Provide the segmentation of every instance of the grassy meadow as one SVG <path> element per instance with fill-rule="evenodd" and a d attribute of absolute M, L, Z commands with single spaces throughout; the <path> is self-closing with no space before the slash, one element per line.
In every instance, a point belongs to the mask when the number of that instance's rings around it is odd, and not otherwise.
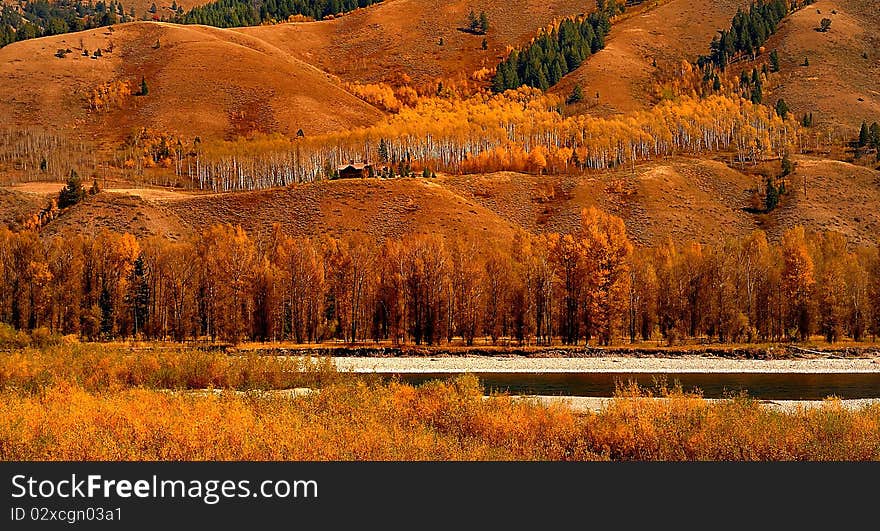
<path fill-rule="evenodd" d="M 0 460 L 621 460 L 880 460 L 880 406 L 852 410 L 831 399 L 820 407 L 789 412 L 774 411 L 744 396 L 716 403 L 676 389 L 621 389 L 616 398 L 599 413 L 577 413 L 564 404 L 542 405 L 534 401 L 499 395 L 485 398 L 479 380 L 471 375 L 414 386 L 336 371 L 330 358 L 291 358 L 252 355 L 232 356 L 222 353 L 179 348 L 142 350 L 95 344 L 61 343 L 53 345 L 12 349 L 0 353 Z M 309 386 L 311 393 L 283 393 L 276 390 Z M 648 396 L 662 396 L 666 400 L 632 400 Z"/>

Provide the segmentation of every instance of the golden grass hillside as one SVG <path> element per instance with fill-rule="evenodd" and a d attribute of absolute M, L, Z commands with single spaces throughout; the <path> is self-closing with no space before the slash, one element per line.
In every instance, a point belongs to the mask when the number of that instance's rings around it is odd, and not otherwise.
<path fill-rule="evenodd" d="M 807 157 L 796 158 L 795 172 L 790 176 L 791 193 L 773 215 L 776 224 L 768 227 L 771 237 L 778 237 L 783 231 L 797 224 L 813 229 L 833 230 L 842 233 L 852 244 L 877 244 L 880 233 L 880 211 L 877 207 L 880 202 L 880 172 L 844 162 Z"/>
<path fill-rule="evenodd" d="M 768 41 L 767 50 L 778 49 L 781 69 L 781 86 L 770 95 L 774 103 L 778 97 L 784 98 L 794 112 L 800 114 L 813 112 L 816 125 L 841 127 L 852 136 L 857 134 L 859 125 L 864 119 L 869 123 L 880 119 L 880 13 L 880 4 L 871 0 L 821 0 L 793 14 L 782 23 L 777 34 Z M 827 33 L 816 32 L 822 18 L 829 18 L 833 22 Z M 803 66 L 805 58 L 809 60 L 809 66 Z"/>
<path fill-rule="evenodd" d="M 716 243 L 728 237 L 742 237 L 760 227 L 775 241 L 786 230 L 800 224 L 809 230 L 837 230 L 855 244 L 878 244 L 880 217 L 875 206 L 880 202 L 880 172 L 861 166 L 814 157 L 797 156 L 794 173 L 788 177 L 788 191 L 775 211 L 769 214 L 751 211 L 753 190 L 763 186 L 763 177 L 753 167 L 731 167 L 722 161 L 680 157 L 637 165 L 633 168 L 581 175 L 540 175 L 509 172 L 469 175 L 442 175 L 435 179 L 349 180 L 323 181 L 261 191 L 203 194 L 148 188 L 109 189 L 71 208 L 43 228 L 44 235 L 79 233 L 94 234 L 104 228 L 142 236 L 161 235 L 177 240 L 221 222 L 241 225 L 251 234 L 266 234 L 276 222 L 290 236 L 314 236 L 327 233 L 338 237 L 358 233 L 381 240 L 406 234 L 436 232 L 448 238 L 507 243 L 517 229 L 534 233 L 576 231 L 582 209 L 592 205 L 622 218 L 633 241 L 646 245 L 668 236 L 678 242 Z M 15 217 L 41 209 L 49 196 L 23 193 L 16 188 L 0 189 L 7 226 L 16 227 Z M 778 160 L 765 164 L 769 172 L 778 172 Z"/>
<path fill-rule="evenodd" d="M 12 229 L 20 230 L 28 219 L 42 209 L 46 204 L 45 200 L 34 194 L 30 194 L 4 188 L 0 188 L 0 223 Z"/>
<path fill-rule="evenodd" d="M 390 180 L 342 180 L 295 185 L 282 189 L 194 197 L 190 200 L 167 202 L 169 210 L 191 223 L 195 230 L 200 231 L 219 221 L 239 224 L 250 234 L 265 234 L 272 230 L 272 224 L 279 223 L 286 234 L 316 236 L 324 233 L 339 237 L 359 233 L 376 239 L 399 238 L 406 234 L 436 233 L 453 240 L 459 239 L 505 243 L 510 241 L 515 227 L 475 201 L 463 198 L 431 179 L 394 179 Z"/>
<path fill-rule="evenodd" d="M 708 54 L 709 44 L 718 31 L 728 27 L 738 8 L 747 8 L 751 0 L 670 0 L 616 23 L 607 39 L 605 48 L 585 61 L 579 68 L 566 77 L 550 91 L 567 97 L 577 83 L 581 85 L 586 99 L 580 106 L 585 111 L 602 115 L 649 109 L 654 103 L 650 97 L 655 72 L 660 68 L 674 66 L 684 60 L 693 61 L 701 54 Z M 598 103 L 594 96 L 599 92 Z M 657 67 L 652 65 L 656 59 Z"/>
<path fill-rule="evenodd" d="M 649 244 L 668 236 L 678 242 L 716 243 L 728 237 L 742 237 L 759 228 L 767 231 L 772 239 L 778 239 L 785 230 L 801 224 L 810 230 L 837 230 L 856 244 L 877 244 L 880 219 L 876 209 L 880 172 L 852 164 L 809 157 L 795 157 L 795 172 L 788 178 L 789 190 L 778 209 L 769 214 L 751 213 L 753 189 L 763 187 L 763 178 L 747 166 L 742 169 L 718 161 L 687 158 L 678 158 L 639 165 L 635 168 L 582 176 L 540 176 L 503 172 L 485 175 L 446 176 L 440 179 L 441 183 L 466 198 L 472 199 L 512 224 L 532 232 L 569 232 L 576 229 L 582 208 L 595 206 L 622 218 L 632 239 L 638 243 Z M 807 195 L 803 191 L 804 180 L 807 185 Z"/>
<path fill-rule="evenodd" d="M 474 72 L 482 68 L 492 69 L 511 46 L 522 45 L 553 19 L 592 10 L 572 0 L 558 0 L 548 3 L 531 0 L 478 5 L 460 0 L 440 7 L 428 0 L 390 0 L 331 20 L 230 29 L 151 22 L 138 22 L 15 43 L 0 50 L 0 114 L 11 117 L 11 124 L 56 129 L 82 140 L 120 141 L 137 128 L 148 127 L 188 138 L 231 138 L 257 132 L 314 135 L 374 124 L 383 116 L 380 111 L 346 91 L 339 78 L 360 83 L 380 81 L 431 86 L 440 78 L 471 80 Z M 89 95 L 114 83 L 126 82 L 130 93 L 138 93 L 142 77 L 149 86 L 148 96 L 111 96 L 101 110 L 90 109 Z M 490 20 L 486 51 L 481 46 L 484 36 L 462 32 L 469 9 L 486 10 Z M 63 59 L 54 56 L 59 49 L 72 51 Z M 101 57 L 83 56 L 84 50 L 91 54 L 100 47 Z"/>
<path fill-rule="evenodd" d="M 589 12 L 595 9 L 595 3 L 567 0 L 521 0 L 477 2 L 462 0 L 438 3 L 432 0 L 386 0 L 379 4 L 347 14 L 335 20 L 245 28 L 238 30 L 271 43 L 305 61 L 349 81 L 401 84 L 405 74 L 417 85 L 432 84 L 439 78 L 467 79 L 480 68 L 493 69 L 506 54 L 508 46 L 517 46 L 527 43 L 541 28 L 557 18 Z M 472 9 L 477 13 L 485 10 L 491 27 L 485 36 L 467 33 L 459 30 L 465 27 L 468 13 Z M 487 51 L 481 48 L 483 38 L 487 39 Z"/>
<path fill-rule="evenodd" d="M 192 234 L 192 227 L 174 212 L 161 203 L 147 201 L 136 195 L 104 192 L 90 198 L 70 208 L 62 215 L 43 228 L 42 233 L 47 236 L 70 234 L 95 235 L 104 229 L 127 232 L 141 238 L 157 235 L 162 235 L 172 240 L 177 240 Z"/>
<path fill-rule="evenodd" d="M 14 43 L 0 50 L 0 114 L 10 117 L 13 124 L 54 129 L 85 141 L 96 140 L 118 143 L 135 130 L 144 127 L 179 135 L 191 142 L 193 138 L 229 138 L 256 132 L 295 135 L 300 128 L 309 136 L 373 124 L 383 113 L 345 91 L 335 79 L 261 39 L 233 31 L 201 26 L 184 26 L 162 23 L 138 22 Z M 90 98 L 94 91 L 111 87 L 111 96 L 104 97 L 99 109 L 90 108 Z M 138 97 L 142 78 L 146 80 L 149 94 Z M 59 48 L 72 50 L 64 59 L 54 56 Z M 101 57 L 82 56 L 83 49 L 93 54 L 100 47 Z M 117 90 L 117 83 L 128 83 L 126 92 Z"/>
<path fill-rule="evenodd" d="M 668 236 L 677 241 L 717 242 L 731 236 L 742 236 L 757 228 L 756 220 L 743 209 L 748 206 L 749 190 L 756 185 L 753 179 L 718 162 L 684 158 L 640 165 L 634 170 L 623 170 L 583 176 L 541 176 L 504 173 L 486 175 L 449 177 L 446 183 L 467 197 L 471 197 L 502 217 L 533 232 L 570 232 L 577 229 L 582 209 L 594 206 L 624 219 L 628 233 L 636 242 L 647 244 Z"/>

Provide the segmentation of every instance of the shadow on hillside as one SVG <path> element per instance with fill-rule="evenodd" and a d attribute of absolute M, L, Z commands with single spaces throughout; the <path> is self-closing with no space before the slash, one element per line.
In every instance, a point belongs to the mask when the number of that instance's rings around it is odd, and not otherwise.
<path fill-rule="evenodd" d="M 482 36 L 486 35 L 486 33 L 479 30 L 466 27 L 457 27 L 456 30 L 460 32 L 469 34 L 474 35 L 478 35 Z"/>

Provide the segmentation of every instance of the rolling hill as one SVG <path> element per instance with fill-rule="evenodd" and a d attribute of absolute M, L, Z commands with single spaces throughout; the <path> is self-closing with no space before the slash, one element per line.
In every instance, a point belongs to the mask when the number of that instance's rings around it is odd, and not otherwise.
<path fill-rule="evenodd" d="M 880 47 L 880 4 L 866 0 L 821 0 L 792 14 L 781 22 L 777 32 L 765 44 L 765 52 L 759 55 L 757 63 L 768 62 L 768 52 L 777 48 L 780 59 L 780 75 L 777 87 L 767 91 L 764 101 L 773 104 L 782 97 L 796 114 L 814 112 L 815 125 L 836 127 L 851 135 L 863 120 L 874 121 L 880 118 L 880 55 L 877 51 Z M 691 61 L 708 52 L 708 45 L 719 29 L 727 29 L 738 8 L 748 9 L 749 0 L 694 1 L 672 0 L 615 24 L 603 50 L 591 57 L 578 69 L 566 77 L 550 91 L 565 96 L 578 84 L 582 86 L 586 100 L 579 110 L 595 114 L 606 115 L 646 109 L 652 105 L 651 88 L 656 70 L 685 60 Z M 824 33 L 817 31 L 821 19 L 826 17 L 833 21 L 830 30 Z M 750 63 L 733 68 L 752 68 Z M 803 65 L 805 59 L 809 59 L 809 66 Z"/>
<path fill-rule="evenodd" d="M 775 241 L 787 229 L 800 224 L 811 230 L 837 230 L 855 244 L 880 245 L 880 212 L 875 208 L 880 201 L 880 172 L 847 163 L 809 157 L 795 157 L 795 172 L 789 178 L 789 190 L 776 210 L 769 214 L 751 212 L 752 189 L 763 185 L 761 176 L 729 167 L 723 161 L 677 158 L 643 164 L 631 169 L 583 175 L 539 175 L 504 172 L 482 175 L 440 176 L 435 179 L 341 180 L 295 185 L 288 188 L 218 194 L 196 194 L 155 189 L 110 189 L 72 208 L 42 229 L 46 234 L 95 233 L 103 228 L 145 236 L 159 234 L 175 240 L 201 231 L 216 223 L 238 224 L 252 234 L 267 234 L 276 222 L 289 235 L 316 236 L 324 233 L 339 237 L 359 233 L 379 241 L 412 233 L 437 233 L 446 238 L 506 245 L 518 229 L 534 233 L 576 231 L 582 209 L 593 205 L 624 219 L 631 239 L 644 246 L 669 237 L 678 242 L 718 243 L 729 237 L 741 237 L 760 227 Z M 24 201 L 23 192 L 0 189 L 0 199 L 15 194 L 19 212 L 41 207 L 45 201 Z"/>
<path fill-rule="evenodd" d="M 60 130 L 88 141 L 96 138 L 119 141 L 134 129 L 146 127 L 187 137 L 227 138 L 254 132 L 294 134 L 300 129 L 311 135 L 371 124 L 382 117 L 381 112 L 342 89 L 337 80 L 260 39 L 233 31 L 200 26 L 184 26 L 162 23 L 140 22 L 19 42 L 0 49 L 0 112 L 14 123 Z M 104 110 L 89 110 L 89 96 L 95 88 L 117 81 L 128 82 L 133 92 L 139 91 L 142 78 L 148 83 L 148 95 L 119 97 Z M 101 57 L 82 56 L 82 49 L 93 52 L 99 48 L 104 52 Z M 72 50 L 64 59 L 54 56 L 59 48 Z"/>
<path fill-rule="evenodd" d="M 771 94 L 772 99 L 782 97 L 797 114 L 813 112 L 816 125 L 838 126 L 853 134 L 863 120 L 880 121 L 880 4 L 870 0 L 821 0 L 793 14 L 782 23 L 779 32 L 768 41 L 768 49 L 778 48 L 782 79 L 781 86 Z M 833 22 L 827 33 L 815 31 L 822 18 L 828 18 Z M 809 66 L 803 66 L 805 58 L 809 60 Z"/>
<path fill-rule="evenodd" d="M 770 214 L 750 213 L 752 190 L 763 185 L 763 178 L 734 169 L 719 161 L 682 158 L 643 164 L 632 170 L 608 172 L 597 176 L 538 176 L 507 173 L 473 176 L 447 177 L 445 184 L 467 198 L 473 198 L 501 217 L 532 232 L 564 232 L 576 230 L 581 209 L 594 206 L 623 218 L 631 238 L 641 244 L 650 244 L 667 237 L 679 242 L 717 243 L 729 237 L 741 237 L 756 229 L 764 229 L 772 240 L 779 239 L 785 230 L 801 224 L 810 230 L 837 230 L 854 243 L 872 245 L 880 243 L 880 214 L 875 207 L 880 201 L 880 172 L 851 164 L 808 157 L 796 157 L 796 171 L 789 177 L 790 189 L 778 208 Z M 804 180 L 808 189 L 805 197 L 803 190 Z"/>
<path fill-rule="evenodd" d="M 439 7 L 424 0 L 390 0 L 332 20 L 233 29 L 140 22 L 16 43 L 0 50 L 0 112 L 12 123 L 57 130 L 102 149 L 113 149 L 133 130 L 144 127 L 188 137 L 223 139 L 257 132 L 312 135 L 370 125 L 385 114 L 347 92 L 344 81 L 433 83 L 438 78 L 466 78 L 480 67 L 493 66 L 509 46 L 522 44 L 554 18 L 593 9 L 574 1 L 491 3 L 482 6 L 458 0 Z M 574 230 L 581 209 L 592 204 L 624 218 L 631 236 L 642 245 L 667 236 L 679 241 L 714 242 L 764 227 L 774 239 L 785 229 L 801 223 L 812 229 L 834 228 L 855 242 L 878 243 L 880 180 L 877 171 L 841 162 L 801 156 L 790 181 L 794 184 L 776 211 L 767 215 L 750 213 L 752 191 L 762 179 L 750 168 L 733 168 L 718 160 L 687 158 L 651 161 L 631 168 L 581 175 L 528 175 L 508 172 L 420 179 L 321 182 L 276 189 L 228 194 L 193 194 L 142 190 L 121 185 L 74 207 L 44 228 L 45 233 L 94 232 L 103 228 L 181 239 L 214 223 L 239 223 L 251 232 L 264 233 L 276 222 L 289 234 L 303 235 L 364 233 L 379 240 L 412 232 L 437 232 L 447 237 L 506 242 L 517 229 L 533 232 Z M 822 0 L 785 20 L 766 48 L 779 48 L 782 64 L 781 82 L 767 98 L 785 97 L 796 113 L 813 111 L 818 120 L 853 127 L 865 119 L 880 119 L 876 25 L 870 25 L 878 7 L 867 0 Z M 585 106 L 584 112 L 606 114 L 648 108 L 654 65 L 694 59 L 747 0 L 669 0 L 616 23 L 605 47 L 552 90 L 563 95 L 580 82 L 588 99 L 599 91 L 599 106 Z M 4 188 L 1 205 L 4 223 L 11 226 L 43 206 L 46 199 Z M 149 94 L 123 96 L 97 110 L 89 108 L 89 94 L 110 82 L 125 81 L 136 91 L 143 77 Z M 486 10 L 490 21 L 486 51 L 480 45 L 483 38 L 460 30 L 469 9 Z M 815 32 L 817 10 L 832 17 L 831 32 Z M 795 64 L 804 53 L 811 57 L 810 68 Z M 71 50 L 64 58 L 55 57 L 58 49 Z M 101 57 L 81 55 L 102 48 Z"/>
<path fill-rule="evenodd" d="M 417 85 L 435 82 L 437 78 L 468 79 L 476 71 L 484 67 L 491 69 L 506 55 L 508 46 L 517 46 L 527 43 L 537 31 L 557 18 L 591 11 L 596 7 L 593 3 L 570 0 L 513 0 L 505 2 L 492 1 L 479 3 L 468 0 L 454 0 L 440 4 L 430 0 L 386 0 L 379 4 L 352 12 L 335 20 L 242 28 L 238 31 L 272 43 L 304 61 L 349 81 L 400 84 L 405 74 Z M 489 29 L 486 36 L 476 35 L 463 31 L 470 10 L 485 11 L 489 20 Z M 487 42 L 487 51 L 481 48 L 483 37 Z"/>
<path fill-rule="evenodd" d="M 655 71 L 659 68 L 675 65 L 683 61 L 694 61 L 700 55 L 708 52 L 709 44 L 718 31 L 728 27 L 738 8 L 747 8 L 751 0 L 671 0 L 615 23 L 603 49 L 589 58 L 576 70 L 566 77 L 550 91 L 564 96 L 569 95 L 576 84 L 581 84 L 586 98 L 586 110 L 592 114 L 606 115 L 648 109 L 655 103 L 650 96 Z M 594 97 L 599 94 L 598 103 Z"/>
<path fill-rule="evenodd" d="M 121 141 L 136 129 L 146 127 L 191 138 L 228 139 L 256 132 L 313 135 L 370 125 L 382 118 L 382 112 L 347 92 L 342 82 L 406 81 L 431 84 L 436 78 L 469 79 L 478 68 L 493 68 L 511 45 L 526 43 L 540 27 L 558 17 L 585 11 L 584 4 L 571 0 L 555 0 L 548 3 L 526 0 L 480 6 L 459 0 L 439 8 L 427 0 L 390 0 L 331 20 L 231 29 L 152 22 L 137 22 L 19 42 L 0 49 L 0 114 L 10 117 L 9 124 L 52 129 L 88 141 Z M 147 96 L 107 97 L 101 110 L 90 109 L 90 94 L 115 82 L 126 82 L 130 91 L 137 94 L 142 78 L 149 85 Z M 490 19 L 486 51 L 481 46 L 484 37 L 462 31 L 469 9 L 485 9 Z M 70 50 L 63 59 L 56 56 L 58 50 Z M 103 52 L 99 58 L 91 56 L 98 48 Z"/>

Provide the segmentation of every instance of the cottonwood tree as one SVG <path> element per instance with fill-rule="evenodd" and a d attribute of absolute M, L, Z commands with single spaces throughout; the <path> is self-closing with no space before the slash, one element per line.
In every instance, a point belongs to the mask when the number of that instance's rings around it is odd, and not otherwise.
<path fill-rule="evenodd" d="M 404 290 L 407 313 L 407 325 L 409 335 L 416 344 L 435 344 L 442 337 L 441 324 L 445 321 L 443 313 L 445 309 L 442 299 L 446 290 L 444 285 L 447 277 L 448 257 L 443 241 L 436 235 L 429 236 L 413 236 L 402 240 L 405 251 L 403 263 L 404 281 Z"/>
<path fill-rule="evenodd" d="M 594 335 L 602 345 L 609 345 L 622 320 L 626 306 L 630 280 L 629 271 L 633 246 L 627 236 L 623 220 L 590 206 L 582 212 L 581 226 L 576 236 L 580 241 L 585 278 L 584 295 L 584 326 L 587 343 Z"/>
<path fill-rule="evenodd" d="M 490 250 L 485 263 L 485 295 L 484 327 L 486 335 L 490 337 L 493 345 L 497 343 L 499 338 L 507 335 L 509 325 L 508 318 L 511 300 L 511 278 L 513 274 L 510 258 L 497 250 Z"/>
<path fill-rule="evenodd" d="M 782 265 L 781 286 L 786 307 L 785 325 L 789 335 L 796 335 L 802 341 L 808 339 L 813 327 L 813 314 L 811 300 L 816 284 L 814 263 L 807 248 L 806 236 L 803 227 L 798 226 L 783 233 L 782 244 Z"/>
<path fill-rule="evenodd" d="M 564 344 L 577 344 L 580 338 L 580 303 L 584 286 L 584 262 L 581 255 L 583 247 L 573 234 L 566 234 L 553 239 L 551 253 L 555 276 L 559 279 L 561 291 L 559 322 L 559 333 Z"/>
<path fill-rule="evenodd" d="M 631 342 L 635 342 L 638 337 L 644 341 L 651 339 L 653 332 L 656 327 L 658 284 L 657 274 L 649 255 L 645 253 L 634 253 L 632 265 L 630 269 L 630 286 L 627 310 L 627 331 Z"/>
<path fill-rule="evenodd" d="M 449 255 L 449 284 L 451 299 L 452 320 L 454 333 L 460 336 L 467 345 L 472 345 L 478 332 L 483 329 L 484 306 L 487 289 L 486 275 L 487 267 L 483 262 L 481 250 L 472 242 L 455 241 L 451 244 Z"/>
<path fill-rule="evenodd" d="M 198 255 L 202 265 L 200 293 L 200 319 L 204 333 L 215 339 L 219 336 L 236 343 L 244 339 L 249 328 L 253 309 L 252 292 L 248 289 L 255 276 L 256 250 L 254 243 L 241 227 L 228 225 L 215 225 L 203 233 L 198 242 Z"/>

